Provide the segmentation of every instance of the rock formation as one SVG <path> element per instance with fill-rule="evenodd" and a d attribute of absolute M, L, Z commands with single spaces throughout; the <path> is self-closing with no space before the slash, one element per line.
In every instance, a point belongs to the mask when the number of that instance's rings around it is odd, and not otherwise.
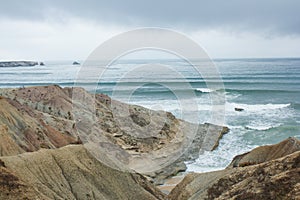
<path fill-rule="evenodd" d="M 32 61 L 7 61 L 5 62 L 0 62 L 0 67 L 17 67 L 26 66 L 24 67 L 29 66 L 33 66 L 38 65 L 38 62 Z"/>
<path fill-rule="evenodd" d="M 228 167 L 241 167 L 249 165 L 257 164 L 276 159 L 287 155 L 300 150 L 300 141 L 295 138 L 291 137 L 277 144 L 258 147 L 249 152 L 246 153 L 241 155 L 236 156 Z"/>
<path fill-rule="evenodd" d="M 80 65 L 80 63 L 76 61 L 75 61 L 71 64 L 76 65 Z"/>
<path fill-rule="evenodd" d="M 242 108 L 235 108 L 235 111 L 242 112 L 240 111 L 244 111 L 244 109 Z"/>
<path fill-rule="evenodd" d="M 68 144 L 76 143 L 78 139 L 71 135 L 72 129 L 72 125 L 67 122 L 63 119 L 59 119 L 59 121 L 54 121 L 58 118 L 53 118 L 45 113 L 43 113 L 33 109 L 26 104 L 22 105 L 20 102 L 6 98 L 0 97 L 0 131 L 1 143 L 4 143 L 0 148 L 2 150 L 0 153 L 1 156 L 11 155 L 15 155 L 22 152 L 28 152 L 35 151 L 41 148 L 55 148 L 64 146 Z"/>
<path fill-rule="evenodd" d="M 130 105 L 114 100 L 103 94 L 92 95 L 81 88 L 62 88 L 56 85 L 48 86 L 13 89 L 0 89 L 0 199 L 113 199 L 168 199 L 172 200 L 201 199 L 299 199 L 300 193 L 299 181 L 300 177 L 300 142 L 295 138 L 289 138 L 275 145 L 259 147 L 250 152 L 235 157 L 230 165 L 224 170 L 200 174 L 190 173 L 177 185 L 167 197 L 150 182 L 157 184 L 163 183 L 165 179 L 187 169 L 183 161 L 195 159 L 203 151 L 212 150 L 216 148 L 221 137 L 230 130 L 226 127 L 222 127 L 210 124 L 197 125 L 176 118 L 171 113 L 162 111 L 154 111 L 135 105 Z M 151 171 L 143 171 L 144 167 L 152 167 L 151 162 L 158 163 L 158 168 Z M 141 169 L 142 175 L 132 169 Z M 127 167 L 119 163 L 129 163 Z M 115 160 L 110 156 L 113 151 Z M 147 155 L 150 161 L 144 159 Z"/>
<path fill-rule="evenodd" d="M 141 175 L 133 172 L 123 172 L 109 168 L 97 160 L 81 145 L 70 145 L 54 150 L 48 150 L 44 149 L 31 153 L 25 153 L 17 156 L 1 157 L 0 170 L 0 199 L 12 200 L 19 199 L 56 199 L 60 200 L 71 199 L 92 199 L 96 200 L 100 199 L 107 200 L 140 199 L 151 200 L 159 200 L 165 199 L 165 196 Z"/>
<path fill-rule="evenodd" d="M 118 161 L 126 163 L 128 158 L 132 158 L 131 167 L 146 175 L 157 184 L 162 183 L 166 178 L 186 169 L 184 161 L 197 158 L 200 152 L 206 150 L 213 150 L 218 144 L 219 139 L 228 131 L 228 128 L 209 124 L 198 125 L 190 123 L 177 119 L 170 113 L 162 111 L 154 111 L 135 105 L 128 105 L 111 99 L 107 96 L 102 94 L 98 94 L 94 96 L 81 88 L 61 88 L 56 85 L 49 86 L 33 87 L 14 89 L 0 89 L 0 96 L 3 96 L 0 102 L 0 123 L 7 125 L 6 140 L 14 141 L 17 145 L 11 146 L 14 150 L 4 151 L 2 155 L 12 155 L 21 152 L 27 152 L 39 150 L 41 148 L 56 148 L 64 146 L 68 144 L 84 143 L 87 148 L 92 147 L 87 145 L 91 136 L 88 132 L 93 131 L 97 134 L 101 133 L 101 149 L 97 149 L 98 152 L 102 151 L 102 154 L 109 154 L 116 151 L 117 153 Z M 105 163 L 108 162 L 116 168 L 120 167 L 105 159 L 100 155 L 99 160 Z M 155 162 L 157 169 L 151 168 Z M 146 161 L 142 160 L 145 156 L 149 157 Z M 126 112 L 129 115 L 119 115 Z M 152 163 L 144 163 L 150 160 Z M 73 94 L 77 94 L 75 99 Z M 144 170 L 145 166 L 149 168 Z"/>
<path fill-rule="evenodd" d="M 300 141 L 295 138 L 290 138 L 280 143 L 275 145 L 260 147 L 246 154 L 239 156 L 234 159 L 234 162 L 249 159 L 250 157 L 243 157 L 248 154 L 253 159 L 259 161 L 260 165 L 255 162 L 250 162 L 246 165 L 242 165 L 238 164 L 236 168 L 232 168 L 232 163 L 227 169 L 213 172 L 199 174 L 195 173 L 188 174 L 172 191 L 167 198 L 171 200 L 221 199 L 284 199 L 288 200 L 293 199 L 299 199 L 300 195 L 300 146 L 299 148 Z M 264 159 L 260 159 L 262 155 Z M 236 158 L 242 158 L 239 160 Z"/>

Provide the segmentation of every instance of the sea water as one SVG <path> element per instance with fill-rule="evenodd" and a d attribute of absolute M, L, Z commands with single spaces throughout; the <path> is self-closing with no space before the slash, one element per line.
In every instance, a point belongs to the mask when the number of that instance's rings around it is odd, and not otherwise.
<path fill-rule="evenodd" d="M 212 98 L 211 93 L 222 92 L 225 96 L 224 108 L 225 112 L 224 124 L 230 128 L 230 132 L 223 137 L 218 148 L 214 151 L 203 152 L 196 161 L 187 162 L 188 171 L 203 172 L 225 168 L 235 155 L 243 153 L 261 145 L 273 144 L 292 136 L 300 139 L 300 59 L 295 58 L 289 59 L 217 59 L 213 61 L 218 70 L 224 87 L 217 91 L 207 87 L 209 81 L 214 82 L 216 77 L 203 77 L 188 63 L 182 60 L 124 60 L 113 63 L 109 67 L 96 64 L 87 68 L 96 71 L 101 67 L 105 69 L 99 78 L 98 75 L 85 80 L 78 79 L 78 73 L 82 73 L 82 65 L 71 65 L 72 61 L 48 61 L 45 66 L 0 68 L 0 87 L 25 87 L 39 85 L 57 84 L 63 87 L 81 86 L 90 91 L 107 94 L 117 99 L 128 103 L 141 105 L 151 109 L 171 111 L 175 116 L 196 123 L 211 122 Z M 198 106 L 187 110 L 197 118 L 191 118 L 181 114 L 182 105 L 176 95 L 177 92 L 191 92 L 195 95 Z M 150 63 L 159 63 L 174 69 L 175 74 L 167 70 L 162 70 L 158 67 L 137 68 Z M 244 108 L 241 112 L 235 111 L 235 108 Z"/>

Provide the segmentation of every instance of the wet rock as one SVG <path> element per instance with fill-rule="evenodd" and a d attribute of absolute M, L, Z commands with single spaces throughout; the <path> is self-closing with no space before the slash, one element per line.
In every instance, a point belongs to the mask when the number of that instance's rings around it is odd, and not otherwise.
<path fill-rule="evenodd" d="M 244 111 L 244 109 L 242 108 L 235 108 L 235 111 L 242 112 L 240 111 Z"/>

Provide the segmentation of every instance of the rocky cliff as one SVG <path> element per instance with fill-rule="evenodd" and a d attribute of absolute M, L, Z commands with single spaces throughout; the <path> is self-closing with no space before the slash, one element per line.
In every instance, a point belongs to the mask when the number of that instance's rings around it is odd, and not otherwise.
<path fill-rule="evenodd" d="M 226 127 L 222 127 L 210 124 L 196 125 L 176 118 L 169 112 L 149 110 L 140 106 L 126 104 L 111 99 L 107 96 L 102 94 L 93 95 L 81 88 L 62 88 L 56 85 L 33 87 L 14 89 L 0 89 L 0 124 L 2 124 L 1 135 L 6 146 L 2 147 L 1 156 L 14 155 L 19 153 L 36 151 L 42 148 L 52 149 L 61 147 L 70 144 L 78 144 L 83 143 L 100 161 L 118 169 L 122 168 L 124 165 L 146 175 L 157 184 L 162 183 L 164 179 L 186 169 L 183 161 L 195 159 L 201 150 L 213 150 L 218 144 L 220 137 L 229 131 Z M 102 154 L 109 154 L 116 153 L 107 159 L 103 160 Z"/>
<path fill-rule="evenodd" d="M 215 150 L 222 135 L 228 132 L 228 128 L 210 124 L 196 125 L 176 118 L 170 113 L 162 111 L 154 111 L 135 105 L 129 105 L 110 99 L 107 95 L 98 94 L 94 96 L 81 88 L 62 88 L 56 85 L 48 86 L 13 89 L 0 89 L 0 199 L 142 199 L 170 199 L 174 200 L 197 199 L 299 199 L 300 193 L 299 181 L 300 177 L 300 141 L 295 138 L 290 138 L 275 145 L 259 147 L 250 152 L 235 157 L 230 165 L 224 170 L 202 174 L 190 173 L 176 186 L 168 196 L 160 192 L 151 182 L 158 184 L 163 182 L 166 178 L 185 170 L 184 161 L 196 158 L 201 150 Z M 141 170 L 142 174 L 137 173 L 135 169 Z M 150 172 L 151 167 L 156 167 Z"/>
<path fill-rule="evenodd" d="M 168 197 L 171 200 L 218 199 L 269 199 L 284 199 L 288 200 L 295 199 L 300 199 L 300 141 L 295 138 L 290 138 L 275 145 L 263 146 L 255 149 L 248 153 L 236 157 L 228 168 L 224 170 L 200 174 L 194 173 L 188 174 L 181 183 L 178 184 L 172 191 Z"/>

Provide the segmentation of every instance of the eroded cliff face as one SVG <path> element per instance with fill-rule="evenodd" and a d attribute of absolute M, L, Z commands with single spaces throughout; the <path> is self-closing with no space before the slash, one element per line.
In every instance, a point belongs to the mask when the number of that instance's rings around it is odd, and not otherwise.
<path fill-rule="evenodd" d="M 170 200 L 205 199 L 288 199 L 300 199 L 300 141 L 295 138 L 289 138 L 279 143 L 274 145 L 258 147 L 250 152 L 236 157 L 228 168 L 224 170 L 213 172 L 199 174 L 195 173 L 189 174 L 184 178 L 184 180 L 175 187 L 168 197 Z"/>
<path fill-rule="evenodd" d="M 14 155 L 19 153 L 36 151 L 42 148 L 52 149 L 61 147 L 70 144 L 78 144 L 83 143 L 87 149 L 94 151 L 95 143 L 102 148 L 95 150 L 97 154 L 109 154 L 115 151 L 118 158 L 117 162 L 127 165 L 131 168 L 136 168 L 156 183 L 162 183 L 164 179 L 186 169 L 183 161 L 197 158 L 200 150 L 213 150 L 218 144 L 219 139 L 229 130 L 225 128 L 209 124 L 199 125 L 190 123 L 177 119 L 169 112 L 149 110 L 140 106 L 125 104 L 111 99 L 107 96 L 102 94 L 93 95 L 81 88 L 62 88 L 56 85 L 50 86 L 44 86 L 14 89 L 0 89 L 0 124 L 6 126 L 7 131 L 2 131 L 8 143 L 15 143 L 16 145 L 11 144 L 11 149 L 6 147 L 0 155 Z M 102 160 L 102 156 L 98 157 L 103 162 L 117 168 L 123 167 L 106 159 Z"/>
<path fill-rule="evenodd" d="M 141 175 L 133 172 L 124 172 L 113 169 L 103 164 L 97 160 L 81 145 L 68 145 L 68 146 L 53 150 L 45 149 L 34 152 L 21 154 L 16 156 L 1 157 L 0 168 L 0 199 L 65 199 L 101 199 L 105 200 L 142 199 L 148 200 L 165 199 L 165 196 Z"/>
<path fill-rule="evenodd" d="M 12 100 L 7 98 L 1 97 L 0 100 L 0 135 L 2 144 L 0 148 L 1 149 L 0 154 L 2 156 L 11 155 L 15 155 L 19 153 L 26 152 L 30 152 L 35 151 L 41 148 L 56 148 L 64 146 L 68 144 L 75 143 L 77 142 L 77 138 L 69 132 L 73 130 L 72 129 L 71 122 L 60 119 L 60 126 L 57 126 L 52 122 L 58 119 L 56 119 L 46 113 L 41 112 L 33 109 L 25 104 L 24 105 L 20 104 L 17 100 Z"/>

